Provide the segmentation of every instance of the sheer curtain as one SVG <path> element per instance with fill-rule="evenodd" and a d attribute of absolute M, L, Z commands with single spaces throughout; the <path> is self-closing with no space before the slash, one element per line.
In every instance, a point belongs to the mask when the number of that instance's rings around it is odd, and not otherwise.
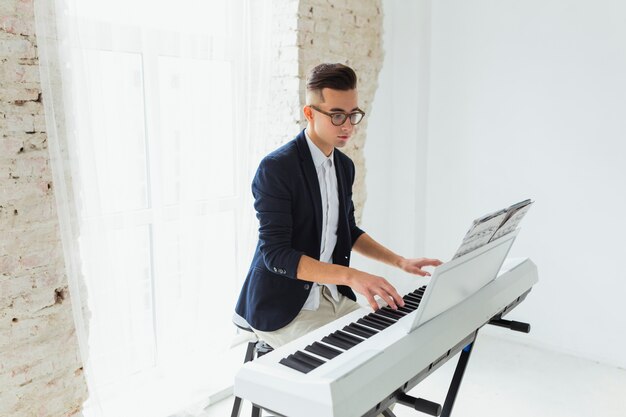
<path fill-rule="evenodd" d="M 269 44 L 272 9 L 270 0 L 181 0 L 176 2 L 144 0 L 43 0 L 36 2 L 37 34 L 49 146 L 75 321 L 90 395 L 83 414 L 88 417 L 169 416 L 227 394 L 239 358 L 230 347 L 236 331 L 230 321 L 237 292 L 247 269 L 256 236 L 249 184 L 268 135 L 263 132 L 263 102 L 269 95 Z"/>

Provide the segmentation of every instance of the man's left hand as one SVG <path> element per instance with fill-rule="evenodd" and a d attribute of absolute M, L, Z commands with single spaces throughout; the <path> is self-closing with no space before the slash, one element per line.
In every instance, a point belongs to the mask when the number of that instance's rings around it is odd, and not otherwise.
<path fill-rule="evenodd" d="M 436 267 L 442 264 L 441 260 L 436 259 L 424 258 L 420 258 L 412 259 L 402 258 L 398 263 L 398 267 L 403 270 L 403 271 L 421 276 L 430 276 L 430 273 L 422 269 L 422 268 L 430 266 Z"/>

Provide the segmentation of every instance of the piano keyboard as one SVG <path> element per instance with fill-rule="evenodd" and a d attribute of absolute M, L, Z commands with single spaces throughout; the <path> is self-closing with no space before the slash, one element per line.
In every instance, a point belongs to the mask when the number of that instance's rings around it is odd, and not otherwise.
<path fill-rule="evenodd" d="M 400 388 L 405 392 L 411 389 L 472 341 L 476 332 L 492 318 L 512 311 L 524 298 L 538 279 L 536 266 L 529 259 L 519 259 L 505 265 L 498 277 L 470 297 L 411 330 L 412 320 L 418 315 L 419 291 L 404 297 L 406 305 L 399 312 L 412 311 L 382 330 L 372 324 L 374 316 L 386 324 L 391 317 L 383 315 L 386 319 L 373 315 L 369 308 L 363 307 L 348 314 L 276 349 L 271 352 L 245 364 L 236 375 L 234 387 L 235 395 L 277 415 L 293 417 L 376 417 L 388 403 L 389 396 Z M 345 334 L 361 340 L 354 345 L 346 344 L 339 346 L 337 341 Z M 381 308 L 374 313 L 384 312 L 394 314 L 389 309 Z M 297 363 L 298 371 L 284 363 Z"/>
<path fill-rule="evenodd" d="M 281 359 L 278 363 L 306 374 L 338 356 L 367 339 L 395 324 L 398 320 L 414 311 L 418 308 L 426 287 L 425 285 L 403 296 L 405 305 L 395 310 L 387 306 L 381 308 L 360 318 L 354 322 L 350 323 L 341 329 L 337 330 L 306 346 L 303 350 L 299 350 Z"/>

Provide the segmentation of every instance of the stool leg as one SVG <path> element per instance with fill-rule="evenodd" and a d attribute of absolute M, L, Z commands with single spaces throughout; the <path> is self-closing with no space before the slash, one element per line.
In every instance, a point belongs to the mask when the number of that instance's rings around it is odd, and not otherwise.
<path fill-rule="evenodd" d="M 239 397 L 235 397 L 235 398 L 232 411 L 231 413 L 231 417 L 239 417 L 240 415 L 241 402 L 241 398 Z"/>
<path fill-rule="evenodd" d="M 256 342 L 249 342 L 247 348 L 244 360 L 244 363 L 254 360 L 254 355 Z M 241 405 L 241 398 L 235 397 L 233 408 L 231 413 L 231 417 L 239 417 L 240 413 Z M 253 411 L 254 414 L 254 408 Z"/>
<path fill-rule="evenodd" d="M 247 348 L 246 354 L 245 356 L 244 363 L 251 361 L 255 358 L 254 357 L 256 342 L 249 342 Z"/>

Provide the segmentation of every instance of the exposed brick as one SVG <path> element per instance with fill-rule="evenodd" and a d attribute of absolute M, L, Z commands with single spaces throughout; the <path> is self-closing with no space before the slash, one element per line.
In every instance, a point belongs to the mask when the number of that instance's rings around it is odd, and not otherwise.
<path fill-rule="evenodd" d="M 14 39 L 7 39 L 0 43 L 0 57 L 15 58 L 31 58 L 35 57 L 36 50 L 32 42 L 27 39 L 18 38 Z"/>
<path fill-rule="evenodd" d="M 368 111 L 376 90 L 378 75 L 381 69 L 383 60 L 382 43 L 382 6 L 379 0 L 370 1 L 340 0 L 329 2 L 318 0 L 302 0 L 299 5 L 298 14 L 300 18 L 297 44 L 299 48 L 299 78 L 304 79 L 309 69 L 322 62 L 340 62 L 354 67 L 358 77 L 360 106 Z M 350 142 L 343 150 L 354 160 L 356 171 L 353 199 L 355 206 L 355 216 L 359 223 L 366 196 L 366 192 L 364 183 L 365 167 L 363 152 L 367 122 L 367 117 L 360 125 Z M 293 115 L 297 114 L 300 126 L 304 128 L 305 122 L 300 111 L 294 110 Z M 304 104 L 304 98 L 302 94 L 299 108 Z M 310 22 L 314 22 L 312 29 Z"/>
<path fill-rule="evenodd" d="M 31 35 L 31 36 L 35 34 L 35 29 L 34 20 L 28 19 L 24 19 L 14 15 L 9 15 L 2 13 L 4 14 L 0 14 L 0 30 L 10 34 L 21 35 Z"/>
<path fill-rule="evenodd" d="M 44 112 L 42 101 L 34 26 L 33 0 L 1 0 L 0 5 L 0 416 L 23 417 L 56 417 L 77 415 L 87 395 L 84 375 L 76 370 L 81 368 L 64 263 L 49 159 Z"/>
<path fill-rule="evenodd" d="M 12 59 L 4 62 L 0 68 L 0 79 L 2 79 L 4 83 L 35 83 L 39 82 L 39 69 L 38 65 L 26 64 L 18 60 Z"/>
<path fill-rule="evenodd" d="M 38 100 L 41 93 L 41 89 L 39 83 L 30 83 L 26 82 L 20 83 L 4 83 L 0 78 L 0 103 L 3 102 L 11 103 L 20 102 L 33 101 Z"/>

